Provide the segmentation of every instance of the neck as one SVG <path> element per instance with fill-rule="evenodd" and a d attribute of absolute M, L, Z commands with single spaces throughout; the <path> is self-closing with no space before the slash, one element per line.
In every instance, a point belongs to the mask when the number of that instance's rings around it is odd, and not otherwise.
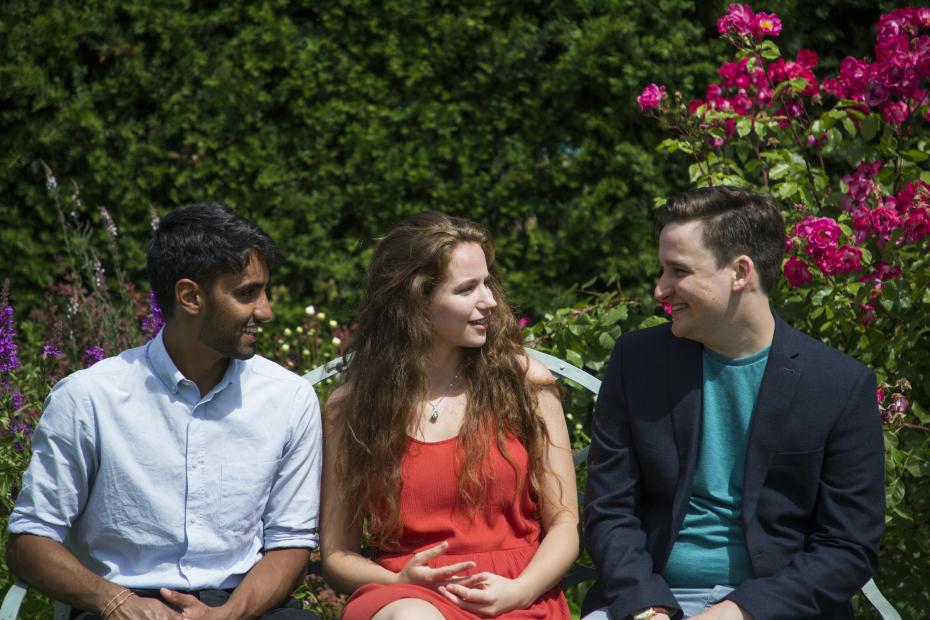
<path fill-rule="evenodd" d="M 173 362 L 184 377 L 196 384 L 202 397 L 218 383 L 225 373 L 230 361 L 228 357 L 222 356 L 202 344 L 190 327 L 171 321 L 165 327 L 163 336 L 166 349 Z"/>
<path fill-rule="evenodd" d="M 714 351 L 728 357 L 735 358 L 751 355 L 771 345 L 774 336 L 775 324 L 774 318 L 766 298 L 764 304 L 757 304 L 750 311 L 742 313 L 716 338 L 703 344 Z"/>
<path fill-rule="evenodd" d="M 462 352 L 459 347 L 435 349 L 427 355 L 428 362 L 427 377 L 431 393 L 443 393 L 447 391 L 449 384 L 460 370 L 462 361 Z"/>

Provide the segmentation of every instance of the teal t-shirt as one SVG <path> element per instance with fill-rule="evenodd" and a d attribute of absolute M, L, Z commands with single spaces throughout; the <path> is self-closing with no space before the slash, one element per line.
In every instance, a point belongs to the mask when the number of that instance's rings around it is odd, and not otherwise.
<path fill-rule="evenodd" d="M 745 542 L 742 514 L 742 499 L 745 457 L 748 441 L 749 427 L 769 353 L 769 347 L 745 358 L 728 358 L 705 348 L 703 356 L 703 411 L 700 446 L 689 509 L 662 575 L 671 587 L 712 587 L 718 585 L 737 585 L 752 577 L 752 569 Z"/>

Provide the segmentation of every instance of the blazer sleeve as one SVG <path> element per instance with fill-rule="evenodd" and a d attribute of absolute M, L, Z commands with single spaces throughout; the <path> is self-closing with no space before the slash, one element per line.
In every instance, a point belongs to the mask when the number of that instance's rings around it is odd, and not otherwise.
<path fill-rule="evenodd" d="M 876 399 L 876 381 L 873 371 L 863 368 L 826 442 L 812 529 L 804 552 L 795 554 L 783 569 L 768 577 L 748 579 L 727 597 L 751 614 L 757 620 L 771 620 L 820 616 L 827 609 L 847 605 L 850 599 L 876 572 L 878 560 L 878 543 L 884 528 L 884 472 L 883 437 Z"/>
<path fill-rule="evenodd" d="M 678 605 L 670 589 L 662 577 L 654 572 L 652 558 L 646 550 L 646 534 L 641 521 L 643 497 L 641 475 L 632 439 L 622 369 L 625 339 L 621 338 L 615 347 L 597 401 L 592 429 L 592 438 L 588 461 L 588 474 L 583 514 L 585 543 L 597 570 L 602 604 L 606 605 L 612 618 L 623 618 L 649 606 L 661 606 L 677 610 Z"/>

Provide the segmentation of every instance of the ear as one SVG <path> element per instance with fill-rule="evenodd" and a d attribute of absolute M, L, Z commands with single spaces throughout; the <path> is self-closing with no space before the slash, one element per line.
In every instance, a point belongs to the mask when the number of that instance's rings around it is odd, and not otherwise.
<path fill-rule="evenodd" d="M 185 278 L 177 281 L 175 285 L 176 310 L 188 316 L 195 316 L 203 312 L 205 304 L 206 298 L 204 291 L 195 281 Z"/>
<path fill-rule="evenodd" d="M 752 290 L 754 286 L 754 274 L 755 270 L 753 261 L 748 255 L 738 255 L 731 263 L 733 271 L 732 292 L 739 292 L 747 290 Z"/>

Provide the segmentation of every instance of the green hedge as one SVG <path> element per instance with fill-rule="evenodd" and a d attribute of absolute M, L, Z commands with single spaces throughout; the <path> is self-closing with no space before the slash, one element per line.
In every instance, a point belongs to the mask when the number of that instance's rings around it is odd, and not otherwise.
<path fill-rule="evenodd" d="M 302 3 L 276 0 L 211 3 L 92 0 L 70 3 L 12 0 L 0 14 L 0 132 L 5 138 L 0 157 L 0 260 L 29 308 L 41 305 L 40 288 L 57 274 L 58 226 L 43 189 L 42 159 L 52 168 L 65 192 L 76 182 L 87 205 L 106 205 L 132 241 L 126 261 L 131 277 L 142 279 L 143 250 L 152 210 L 161 214 L 182 203 L 222 199 L 258 220 L 286 245 L 292 261 L 279 278 L 282 301 L 323 303 L 345 317 L 356 304 L 358 284 L 373 242 L 403 216 L 428 207 L 464 214 L 488 225 L 496 237 L 513 299 L 535 314 L 571 298 L 559 295 L 575 283 L 618 276 L 629 288 L 645 285 L 653 268 L 649 211 L 653 196 L 670 194 L 687 183 L 682 163 L 655 158 L 656 130 L 641 124 L 634 98 L 644 83 L 657 79 L 698 90 L 721 43 L 715 39 L 714 20 L 724 3 L 567 0 L 505 3 L 487 0 L 467 4 L 423 0 Z M 863 31 L 871 22 L 842 3 L 772 2 L 782 12 L 794 12 L 828 49 L 847 20 Z M 97 223 L 99 214 L 89 209 L 84 218 Z"/>

